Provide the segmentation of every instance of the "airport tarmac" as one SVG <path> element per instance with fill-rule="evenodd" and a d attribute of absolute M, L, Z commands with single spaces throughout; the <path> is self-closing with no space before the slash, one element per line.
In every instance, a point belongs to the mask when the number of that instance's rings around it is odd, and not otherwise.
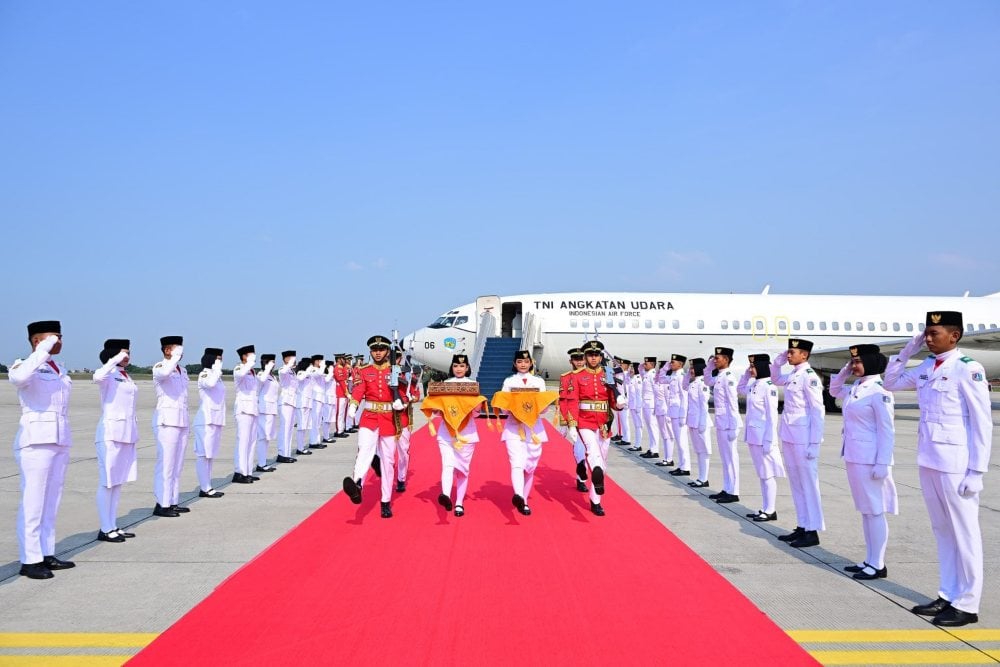
<path fill-rule="evenodd" d="M 150 425 L 154 394 L 151 380 L 139 380 L 139 480 L 123 488 L 118 525 L 138 535 L 124 544 L 97 542 L 96 486 L 98 477 L 92 437 L 100 414 L 97 387 L 87 380 L 75 380 L 70 413 L 74 443 L 57 525 L 57 556 L 74 560 L 78 566 L 43 582 L 20 577 L 15 526 L 20 481 L 11 446 L 21 414 L 14 389 L 4 378 L 0 388 L 0 494 L 0 664 L 117 664 L 150 641 L 210 593 L 212 589 L 340 491 L 340 481 L 353 466 L 356 435 L 278 469 L 253 485 L 230 485 L 235 428 L 233 419 L 225 428 L 223 454 L 215 464 L 216 487 L 227 493 L 223 499 L 198 499 L 193 454 L 190 444 L 182 480 L 182 502 L 193 510 L 178 518 L 152 518 L 152 475 L 156 453 Z M 992 664 L 1000 662 L 1000 477 L 994 457 L 981 502 L 986 578 L 979 623 L 950 631 L 938 628 L 907 610 L 936 596 L 938 576 L 936 550 L 920 491 L 915 462 L 917 415 L 915 395 L 898 394 L 895 478 L 900 498 L 900 514 L 889 518 L 888 578 L 864 583 L 851 579 L 841 567 L 865 559 L 860 515 L 855 511 L 840 456 L 840 414 L 827 415 L 820 476 L 827 527 L 820 546 L 797 551 L 774 539 L 796 525 L 787 480 L 779 481 L 778 522 L 754 523 L 743 515 L 759 508 L 759 484 L 741 444 L 741 502 L 719 506 L 707 497 L 719 488 L 718 454 L 713 454 L 712 487 L 697 490 L 643 459 L 614 446 L 608 469 L 612 478 L 824 664 Z M 609 624 L 630 623 L 648 640 L 662 642 L 667 656 L 684 638 L 670 636 L 663 618 L 608 618 Z M 606 563 L 606 568 L 642 568 L 652 577 L 684 577 L 659 566 L 656 554 L 636 553 L 630 562 Z M 696 605 L 699 600 L 664 600 L 664 609 Z M 295 577 L 294 562 L 273 576 Z M 1000 423 L 1000 403 L 994 402 L 994 424 Z M 608 506 L 606 520 L 614 521 L 614 506 Z M 197 405 L 197 391 L 192 387 L 192 409 Z M 720 630 L 725 628 L 724 610 L 720 610 Z M 994 446 L 1000 439 L 1000 429 L 994 429 Z"/>

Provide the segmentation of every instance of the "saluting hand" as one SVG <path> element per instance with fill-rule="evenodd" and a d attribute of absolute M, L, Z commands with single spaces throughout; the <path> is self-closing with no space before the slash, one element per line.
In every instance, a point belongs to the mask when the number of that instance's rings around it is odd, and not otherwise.
<path fill-rule="evenodd" d="M 218 358 L 213 362 L 212 368 L 213 372 L 221 372 L 222 368 L 222 360 Z"/>
<path fill-rule="evenodd" d="M 274 367 L 275 363 L 273 360 L 269 361 L 268 361 L 264 368 L 264 373 L 266 374 L 270 374 Z"/>
<path fill-rule="evenodd" d="M 180 360 L 183 354 L 183 346 L 179 345 L 175 345 L 172 349 L 170 355 L 170 360 Z"/>
<path fill-rule="evenodd" d="M 925 341 L 925 332 L 918 332 L 904 347 L 899 354 L 899 359 L 906 361 L 919 352 L 924 345 Z"/>

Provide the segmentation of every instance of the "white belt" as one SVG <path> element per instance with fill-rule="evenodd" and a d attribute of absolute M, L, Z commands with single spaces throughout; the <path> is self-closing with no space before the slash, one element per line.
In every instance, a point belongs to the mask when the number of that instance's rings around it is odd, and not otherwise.
<path fill-rule="evenodd" d="M 608 408 L 608 402 L 606 401 L 595 402 L 581 401 L 579 404 L 580 409 L 585 411 L 600 412 L 606 412 Z"/>

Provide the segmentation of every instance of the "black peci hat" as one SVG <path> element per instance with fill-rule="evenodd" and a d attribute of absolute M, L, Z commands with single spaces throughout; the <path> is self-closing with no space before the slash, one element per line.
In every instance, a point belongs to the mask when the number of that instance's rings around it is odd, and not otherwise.
<path fill-rule="evenodd" d="M 644 358 L 644 362 L 646 362 L 656 364 L 657 362 L 657 357 L 653 356 L 645 356 Z"/>
<path fill-rule="evenodd" d="M 455 354 L 452 358 L 451 364 L 464 364 L 469 365 L 468 355 L 464 354 Z"/>
<path fill-rule="evenodd" d="M 183 345 L 183 336 L 165 336 L 160 338 L 160 342 L 161 348 L 170 345 Z"/>
<path fill-rule="evenodd" d="M 286 350 L 281 353 L 281 355 L 283 359 L 287 357 L 292 357 L 296 356 L 296 351 L 294 350 Z"/>
<path fill-rule="evenodd" d="M 757 380 L 770 377 L 770 355 L 762 353 L 747 356 L 751 364 L 755 368 Z"/>
<path fill-rule="evenodd" d="M 865 376 L 881 374 L 887 366 L 888 360 L 885 355 L 881 354 L 879 345 L 871 344 L 860 344 L 850 347 L 851 356 L 861 359 Z"/>
<path fill-rule="evenodd" d="M 260 358 L 261 369 L 269 362 L 272 362 L 276 360 L 276 356 L 273 354 L 262 354 Z"/>
<path fill-rule="evenodd" d="M 734 352 L 733 348 L 724 347 L 714 347 L 714 355 L 719 355 L 728 357 L 731 362 Z"/>
<path fill-rule="evenodd" d="M 37 334 L 46 333 L 52 333 L 61 334 L 61 322 L 53 320 L 51 321 L 39 321 L 28 324 L 27 329 L 29 338 Z"/>
<path fill-rule="evenodd" d="M 246 354 L 255 353 L 255 347 L 252 345 L 247 345 L 242 347 L 238 348 L 236 352 L 238 357 L 242 358 Z"/>
<path fill-rule="evenodd" d="M 677 361 L 683 364 L 687 361 L 687 357 L 684 355 L 676 354 L 672 354 L 671 357 L 671 361 Z"/>
<path fill-rule="evenodd" d="M 795 338 L 790 338 L 788 341 L 788 349 L 800 349 L 810 353 L 814 346 L 813 342 L 805 339 Z"/>
<path fill-rule="evenodd" d="M 933 326 L 937 325 L 946 326 L 956 326 L 961 329 L 963 326 L 963 316 L 961 312 L 955 311 L 931 311 L 926 314 L 925 326 Z"/>

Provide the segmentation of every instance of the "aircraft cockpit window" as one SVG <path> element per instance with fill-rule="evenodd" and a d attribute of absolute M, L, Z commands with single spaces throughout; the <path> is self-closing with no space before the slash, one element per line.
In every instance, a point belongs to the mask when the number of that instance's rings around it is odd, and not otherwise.
<path fill-rule="evenodd" d="M 433 329 L 438 329 L 453 326 L 455 320 L 454 316 L 445 315 L 440 317 L 427 327 Z"/>
<path fill-rule="evenodd" d="M 466 316 L 460 316 L 455 319 L 453 326 L 456 326 L 467 323 L 469 318 Z"/>

